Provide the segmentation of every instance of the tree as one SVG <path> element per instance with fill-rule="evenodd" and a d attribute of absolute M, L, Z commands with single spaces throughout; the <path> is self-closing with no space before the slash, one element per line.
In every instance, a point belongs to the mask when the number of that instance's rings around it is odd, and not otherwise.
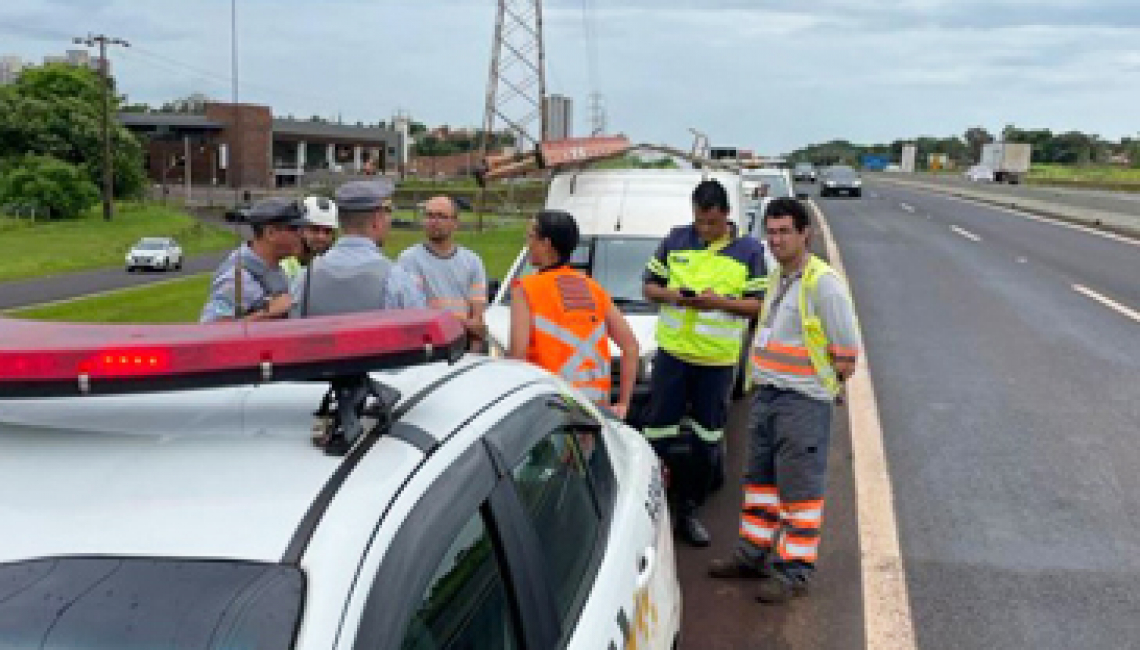
<path fill-rule="evenodd" d="M 29 154 L 52 157 L 82 169 L 97 186 L 101 184 L 104 161 L 101 132 L 102 118 L 102 81 L 96 72 L 84 67 L 57 65 L 26 69 L 14 83 L 0 88 L 0 159 L 19 157 Z M 117 196 L 136 196 L 141 192 L 145 179 L 142 164 L 142 147 L 133 134 L 113 120 L 111 126 L 112 167 L 114 191 Z M 111 111 L 113 116 L 117 110 L 120 99 L 112 93 Z"/>
<path fill-rule="evenodd" d="M 970 161 L 975 162 L 980 161 L 983 148 L 985 144 L 989 144 L 994 142 L 994 138 L 985 128 L 976 126 L 969 128 L 963 136 L 969 150 Z"/>
<path fill-rule="evenodd" d="M 9 159 L 0 173 L 0 205 L 8 205 L 32 210 L 49 218 L 74 218 L 99 200 L 99 190 L 82 167 L 64 162 L 50 156 L 28 155 L 19 158 Z"/>

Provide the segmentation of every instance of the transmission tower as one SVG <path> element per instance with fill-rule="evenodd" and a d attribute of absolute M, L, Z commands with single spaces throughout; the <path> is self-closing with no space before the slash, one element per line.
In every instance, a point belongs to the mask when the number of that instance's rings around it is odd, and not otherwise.
<path fill-rule="evenodd" d="M 518 150 L 536 147 L 547 132 L 545 70 L 541 0 L 497 0 L 497 11 L 489 79 L 487 88 L 482 153 L 485 158 L 492 144 L 492 135 L 496 129 L 505 129 L 513 135 Z"/>
<path fill-rule="evenodd" d="M 590 95 L 591 136 L 601 136 L 605 134 L 607 129 L 606 118 L 606 112 L 602 100 L 602 94 L 595 92 Z"/>

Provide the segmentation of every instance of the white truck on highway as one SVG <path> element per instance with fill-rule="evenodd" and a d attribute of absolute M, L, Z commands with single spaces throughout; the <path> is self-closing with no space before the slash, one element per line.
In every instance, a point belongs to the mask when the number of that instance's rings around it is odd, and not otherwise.
<path fill-rule="evenodd" d="M 1031 162 L 1031 145 L 1020 143 L 995 142 L 982 146 L 980 165 L 992 171 L 994 182 L 1006 182 L 1010 184 L 1018 184 L 1029 171 Z"/>

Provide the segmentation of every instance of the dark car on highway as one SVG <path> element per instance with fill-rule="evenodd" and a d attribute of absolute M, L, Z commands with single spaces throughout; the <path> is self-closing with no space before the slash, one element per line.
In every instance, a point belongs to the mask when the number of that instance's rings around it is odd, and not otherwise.
<path fill-rule="evenodd" d="M 793 169 L 792 173 L 794 181 L 799 182 L 804 181 L 814 183 L 817 179 L 817 173 L 813 163 L 804 162 L 802 163 L 797 163 Z"/>
<path fill-rule="evenodd" d="M 856 197 L 860 197 L 862 192 L 862 181 L 858 173 L 849 166 L 833 166 L 825 169 L 820 177 L 820 196 L 825 197 L 846 194 Z"/>

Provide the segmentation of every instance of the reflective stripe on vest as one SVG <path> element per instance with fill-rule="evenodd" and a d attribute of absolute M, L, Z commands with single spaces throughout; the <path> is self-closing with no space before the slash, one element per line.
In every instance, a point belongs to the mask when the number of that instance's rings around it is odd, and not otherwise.
<path fill-rule="evenodd" d="M 535 315 L 535 328 L 558 339 L 575 350 L 574 355 L 570 357 L 554 372 L 570 383 L 601 379 L 610 377 L 610 360 L 603 358 L 598 354 L 597 345 L 606 335 L 605 321 L 600 322 L 586 338 L 580 338 L 571 331 L 560 326 L 541 315 Z M 593 362 L 594 368 L 582 367 L 588 361 Z"/>

